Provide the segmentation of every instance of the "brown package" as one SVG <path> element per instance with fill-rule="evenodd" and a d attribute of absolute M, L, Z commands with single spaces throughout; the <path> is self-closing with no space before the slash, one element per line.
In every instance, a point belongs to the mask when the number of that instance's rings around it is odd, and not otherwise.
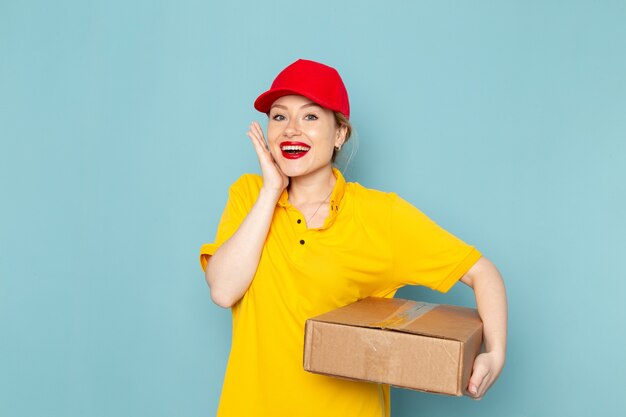
<path fill-rule="evenodd" d="M 480 350 L 482 339 L 482 323 L 475 309 L 446 305 L 440 305 L 401 299 L 367 298 L 346 306 L 307 320 L 306 324 L 304 354 L 304 369 L 311 372 L 351 379 L 389 384 L 398 387 L 443 394 L 461 396 L 466 390 L 474 360 Z"/>

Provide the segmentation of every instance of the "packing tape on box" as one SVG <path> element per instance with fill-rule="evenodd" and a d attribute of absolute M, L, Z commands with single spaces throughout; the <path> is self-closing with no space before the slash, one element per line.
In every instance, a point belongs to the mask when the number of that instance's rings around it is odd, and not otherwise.
<path fill-rule="evenodd" d="M 401 330 L 410 325 L 414 321 L 431 310 L 438 306 L 438 304 L 412 301 L 409 300 L 402 304 L 398 309 L 381 321 L 370 324 L 371 327 L 377 327 L 383 329 L 388 329 Z"/>

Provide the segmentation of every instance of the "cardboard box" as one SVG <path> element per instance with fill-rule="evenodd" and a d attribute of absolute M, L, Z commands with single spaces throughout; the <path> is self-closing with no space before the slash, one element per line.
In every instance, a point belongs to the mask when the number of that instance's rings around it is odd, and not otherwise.
<path fill-rule="evenodd" d="M 389 384 L 398 387 L 443 394 L 461 396 L 466 390 L 474 360 L 480 350 L 482 339 L 482 323 L 475 309 L 445 305 L 439 305 L 400 299 L 368 298 L 310 319 L 306 321 L 304 356 L 304 370 L 316 373 L 358 380 Z"/>

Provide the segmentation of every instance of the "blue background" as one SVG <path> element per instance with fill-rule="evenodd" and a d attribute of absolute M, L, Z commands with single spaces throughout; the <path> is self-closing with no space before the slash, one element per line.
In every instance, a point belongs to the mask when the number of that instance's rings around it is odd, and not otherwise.
<path fill-rule="evenodd" d="M 245 133 L 250 120 L 264 121 L 251 104 L 281 69 L 299 57 L 323 61 L 339 69 L 350 93 L 359 150 L 345 170 L 348 179 L 372 188 L 397 192 L 456 235 L 475 245 L 497 264 L 506 279 L 510 306 L 510 339 L 507 368 L 482 402 L 394 389 L 392 404 L 393 416 L 610 416 L 625 410 L 626 343 L 623 320 L 626 178 L 626 3 L 622 1 L 457 1 L 401 2 L 320 0 L 308 3 L 289 1 L 242 2 L 170 1 L 0 1 L 0 416 L 207 416 L 215 413 L 230 344 L 230 312 L 213 305 L 198 262 L 199 245 L 212 240 L 230 185 L 242 172 L 259 172 L 255 155 Z M 472 291 L 459 284 L 446 296 L 418 288 L 402 289 L 402 297 L 473 306 Z"/>

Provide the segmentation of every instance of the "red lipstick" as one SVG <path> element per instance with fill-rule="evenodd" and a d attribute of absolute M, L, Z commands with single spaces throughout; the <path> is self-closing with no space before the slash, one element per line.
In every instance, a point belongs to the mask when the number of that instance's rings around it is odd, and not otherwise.
<path fill-rule="evenodd" d="M 297 159 L 303 157 L 310 150 L 310 146 L 304 143 L 300 142 L 285 141 L 280 143 L 281 152 L 284 158 L 289 159 Z"/>

